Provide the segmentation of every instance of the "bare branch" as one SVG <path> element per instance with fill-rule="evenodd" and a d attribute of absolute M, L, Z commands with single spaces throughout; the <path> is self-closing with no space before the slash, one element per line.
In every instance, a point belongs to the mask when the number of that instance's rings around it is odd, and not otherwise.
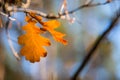
<path fill-rule="evenodd" d="M 10 12 L 21 12 L 30 13 L 31 12 L 36 13 L 36 14 L 49 19 L 60 19 L 61 17 L 61 19 L 66 16 L 66 13 L 66 12 L 65 12 L 61 14 L 58 13 L 58 15 L 51 14 L 47 14 L 43 12 L 35 10 L 27 9 L 14 7 L 9 7 L 8 10 Z M 67 13 L 70 14 L 71 14 L 81 9 L 89 7 L 92 7 L 104 5 L 112 2 L 111 0 L 107 0 L 107 1 L 103 3 L 99 3 L 91 4 L 91 2 L 88 2 L 83 5 L 82 5 L 75 9 L 71 11 L 68 11 Z"/>
<path fill-rule="evenodd" d="M 69 12 L 67 8 L 67 0 L 63 0 L 62 7 L 61 5 L 60 10 L 58 14 L 60 15 L 64 13 L 65 13 L 65 17 L 61 17 L 62 19 L 66 19 L 67 20 L 71 23 L 75 22 L 74 21 L 74 18 L 71 18 L 68 12 Z"/>
<path fill-rule="evenodd" d="M 79 67 L 75 73 L 72 77 L 71 80 L 76 80 L 78 75 L 81 74 L 82 71 L 89 61 L 94 54 L 95 50 L 97 49 L 99 45 L 102 41 L 110 32 L 116 25 L 119 19 L 120 15 L 120 8 L 117 12 L 118 15 L 113 18 L 111 23 L 109 27 L 107 27 L 109 28 L 105 30 L 102 35 L 98 37 L 93 46 L 87 54 L 82 63 Z"/>
<path fill-rule="evenodd" d="M 15 56 L 17 60 L 20 60 L 20 58 L 16 51 L 15 50 L 13 46 L 12 41 L 10 37 L 9 33 L 7 33 L 8 42 L 12 51 L 14 56 Z"/>
<path fill-rule="evenodd" d="M 8 32 L 8 27 L 12 26 L 10 24 L 10 20 L 8 20 L 6 24 L 6 28 L 7 26 L 6 31 L 6 32 L 8 40 L 9 45 L 12 51 L 14 56 L 15 56 L 17 60 L 20 60 L 20 58 L 15 49 L 12 43 L 12 41 L 10 37 L 9 30 Z"/>
<path fill-rule="evenodd" d="M 71 14 L 81 9 L 90 7 L 94 7 L 98 6 L 105 5 L 112 2 L 112 1 L 107 0 L 107 1 L 103 3 L 99 3 L 91 4 L 91 2 L 86 3 L 83 5 L 82 5 L 75 9 L 71 11 L 69 11 L 69 14 Z M 64 12 L 63 16 L 65 14 Z"/>
<path fill-rule="evenodd" d="M 10 19 L 11 20 L 15 21 L 16 19 L 11 17 L 8 15 L 2 12 L 0 12 L 0 15 L 2 15 Z"/>

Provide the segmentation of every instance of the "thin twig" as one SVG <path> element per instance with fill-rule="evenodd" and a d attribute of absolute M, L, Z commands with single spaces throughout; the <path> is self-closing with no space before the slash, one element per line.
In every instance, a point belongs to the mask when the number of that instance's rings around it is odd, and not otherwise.
<path fill-rule="evenodd" d="M 12 41 L 8 32 L 7 33 L 8 42 L 13 54 L 17 60 L 20 60 L 20 58 L 18 54 L 15 50 L 14 45 L 13 47 Z"/>
<path fill-rule="evenodd" d="M 102 35 L 98 37 L 93 46 L 87 54 L 85 58 L 84 57 L 83 61 L 79 67 L 76 71 L 74 75 L 72 76 L 71 80 L 76 80 L 79 74 L 81 74 L 82 71 L 89 61 L 94 54 L 95 51 L 101 42 L 110 32 L 116 25 L 117 21 L 118 22 L 120 15 L 120 8 L 117 13 L 119 14 L 113 18 L 111 23 L 109 27 L 107 27 L 109 28 L 105 30 Z"/>
<path fill-rule="evenodd" d="M 61 19 L 65 19 L 69 21 L 71 23 L 73 23 L 75 21 L 74 18 L 71 18 L 68 12 L 69 12 L 67 6 L 68 8 L 68 5 L 67 0 L 63 0 L 63 2 L 61 6 L 58 14 L 60 15 L 64 13 L 65 13 L 65 16 L 63 17 L 61 17 Z"/>
<path fill-rule="evenodd" d="M 28 9 L 22 8 L 13 7 L 9 7 L 8 10 L 8 11 L 13 12 L 21 12 L 30 13 L 31 12 L 36 13 L 36 14 L 49 19 L 58 19 L 63 17 L 67 14 L 65 12 L 61 14 L 58 13 L 58 15 L 54 15 L 53 13 L 53 15 L 47 14 L 43 12 L 35 10 Z M 68 11 L 68 14 L 71 14 L 81 9 L 89 7 L 92 7 L 104 5 L 112 2 L 112 1 L 107 0 L 106 2 L 102 3 L 98 3 L 92 4 L 90 3 L 86 4 L 86 3 L 71 11 Z M 114 0 L 114 1 L 115 1 L 116 0 Z"/>
<path fill-rule="evenodd" d="M 8 17 L 10 16 L 0 11 L 0 15 L 2 15 L 10 19 L 11 20 L 15 21 L 17 19 L 10 17 Z"/>
<path fill-rule="evenodd" d="M 58 13 L 61 15 L 64 9 L 65 4 L 65 0 L 63 0 L 63 2 Z"/>
<path fill-rule="evenodd" d="M 10 35 L 8 29 L 8 27 L 11 25 L 9 24 L 10 22 L 9 18 L 6 24 L 6 32 L 8 40 L 9 45 L 12 51 L 14 56 L 15 56 L 17 60 L 20 60 L 20 57 L 17 53 L 12 43 L 12 41 L 10 37 Z"/>
<path fill-rule="evenodd" d="M 106 2 L 100 3 L 90 4 L 90 3 L 82 5 L 75 9 L 71 11 L 69 11 L 69 14 L 71 14 L 81 9 L 89 7 L 94 7 L 98 6 L 105 5 L 112 2 L 113 1 L 109 1 L 107 0 Z M 65 14 L 64 12 L 63 16 Z"/>

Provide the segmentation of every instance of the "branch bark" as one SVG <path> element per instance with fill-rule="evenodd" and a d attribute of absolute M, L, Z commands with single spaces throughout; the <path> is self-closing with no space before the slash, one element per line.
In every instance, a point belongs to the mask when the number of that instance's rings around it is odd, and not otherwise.
<path fill-rule="evenodd" d="M 109 29 L 107 29 L 98 37 L 90 51 L 89 51 L 83 60 L 82 64 L 81 64 L 75 73 L 71 78 L 71 80 L 76 80 L 79 74 L 81 74 L 82 71 L 87 64 L 94 54 L 95 51 L 98 47 L 101 42 L 110 32 L 116 25 L 117 21 L 118 22 L 120 15 L 120 8 L 117 12 L 117 16 L 114 16 L 114 17 L 111 22 L 111 23 L 108 28 Z"/>

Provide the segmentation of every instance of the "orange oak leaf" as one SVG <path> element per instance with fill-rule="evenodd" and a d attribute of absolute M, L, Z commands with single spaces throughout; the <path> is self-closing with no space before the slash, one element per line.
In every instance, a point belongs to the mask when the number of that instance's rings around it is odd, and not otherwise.
<path fill-rule="evenodd" d="M 55 31 L 54 29 L 59 27 L 60 26 L 60 22 L 59 22 L 56 20 L 51 20 L 43 23 L 43 29 L 45 29 L 50 32 L 55 40 L 64 44 L 65 45 L 67 45 L 67 41 L 64 39 L 62 38 L 66 35 L 60 32 Z"/>
<path fill-rule="evenodd" d="M 28 16 L 26 16 L 26 22 L 29 22 L 24 26 L 22 27 L 23 31 L 24 29 L 26 33 L 18 37 L 18 43 L 21 45 L 23 45 L 22 50 L 21 48 L 20 52 L 22 56 L 25 56 L 26 60 L 28 60 L 33 63 L 35 62 L 39 62 L 40 61 L 40 57 L 45 57 L 47 54 L 46 50 L 42 47 L 45 46 L 50 46 L 50 42 L 49 39 L 48 39 L 44 37 L 40 36 L 40 33 L 44 31 L 39 30 L 41 29 L 34 24 L 36 24 L 36 20 L 31 20 L 33 19 Z"/>
<path fill-rule="evenodd" d="M 59 27 L 60 26 L 60 22 L 59 22 L 56 20 L 52 20 L 45 22 L 42 21 L 42 17 L 37 15 L 36 14 L 31 12 L 32 13 L 29 13 L 31 17 L 35 18 L 42 26 L 43 24 L 43 28 L 41 28 L 42 31 L 46 31 L 46 30 L 50 32 L 55 40 L 64 44 L 65 45 L 67 45 L 67 41 L 64 39 L 62 38 L 66 35 L 62 33 L 54 30 L 54 29 Z"/>

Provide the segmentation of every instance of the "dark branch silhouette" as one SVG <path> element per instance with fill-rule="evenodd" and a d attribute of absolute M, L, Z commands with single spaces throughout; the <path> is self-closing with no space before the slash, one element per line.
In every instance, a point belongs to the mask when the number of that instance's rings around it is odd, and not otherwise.
<path fill-rule="evenodd" d="M 95 51 L 98 47 L 101 42 L 110 32 L 116 25 L 117 21 L 118 22 L 120 15 L 120 8 L 117 12 L 117 16 L 114 16 L 114 17 L 111 22 L 111 23 L 108 28 L 109 29 L 107 29 L 98 37 L 93 46 L 87 54 L 83 60 L 82 64 L 81 64 L 75 73 L 71 78 L 71 80 L 76 80 L 79 74 L 81 74 L 82 71 L 87 64 L 90 60 L 92 56 L 93 56 Z"/>

